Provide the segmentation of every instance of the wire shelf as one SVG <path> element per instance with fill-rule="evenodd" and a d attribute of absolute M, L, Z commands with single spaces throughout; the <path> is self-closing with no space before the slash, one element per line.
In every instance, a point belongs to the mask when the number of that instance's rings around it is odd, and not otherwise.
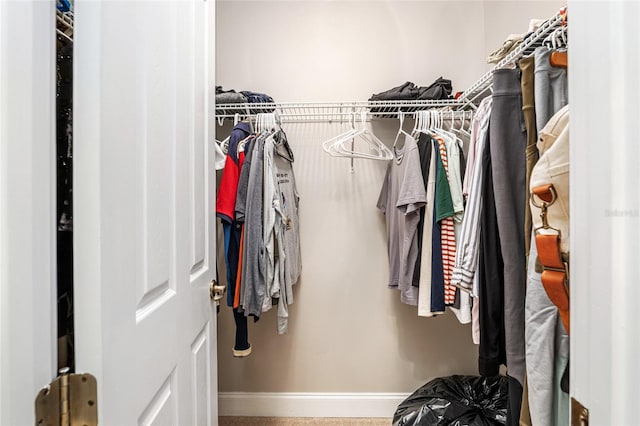
<path fill-rule="evenodd" d="M 240 119 L 244 119 L 254 116 L 259 113 L 268 113 L 277 112 L 282 122 L 341 122 L 349 120 L 354 114 L 358 115 L 365 113 L 368 117 L 395 118 L 401 113 L 411 113 L 422 110 L 437 109 L 455 110 L 462 106 L 463 102 L 456 100 L 440 100 L 438 101 L 377 101 L 294 103 L 254 103 L 222 104 L 216 105 L 216 118 L 220 121 L 226 118 L 234 118 L 237 113 Z"/>
<path fill-rule="evenodd" d="M 475 109 L 479 104 L 483 98 L 489 95 L 493 83 L 492 78 L 495 70 L 504 68 L 513 63 L 520 58 L 529 55 L 542 45 L 546 37 L 562 26 L 564 19 L 562 11 L 543 23 L 537 30 L 497 64 L 464 92 L 460 97 L 463 101 L 462 109 L 470 107 Z"/>
<path fill-rule="evenodd" d="M 435 109 L 456 110 L 475 110 L 483 98 L 491 93 L 494 72 L 498 69 L 504 68 L 524 56 L 530 55 L 534 50 L 542 45 L 547 37 L 566 24 L 563 10 L 546 21 L 533 33 L 515 49 L 465 91 L 457 100 L 391 101 L 320 102 L 286 103 L 229 103 L 216 105 L 216 117 L 221 125 L 224 119 L 238 117 L 241 121 L 255 116 L 260 113 L 268 113 L 277 112 L 282 122 L 342 122 L 347 121 L 355 114 L 366 113 L 367 119 L 372 117 L 391 118 L 397 117 L 402 113 L 408 114 L 423 110 Z"/>

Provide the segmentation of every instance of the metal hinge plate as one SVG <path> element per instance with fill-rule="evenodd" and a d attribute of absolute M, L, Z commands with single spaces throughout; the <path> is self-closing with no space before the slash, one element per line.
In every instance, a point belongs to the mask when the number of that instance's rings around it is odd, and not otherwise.
<path fill-rule="evenodd" d="M 589 426 L 589 410 L 582 405 L 582 404 L 572 397 L 571 400 L 571 426 Z"/>
<path fill-rule="evenodd" d="M 44 388 L 38 393 L 35 404 L 36 418 L 34 423 L 38 426 L 94 426 L 98 424 L 97 409 L 97 383 L 95 377 L 90 374 L 63 374 L 57 378 L 48 386 Z"/>

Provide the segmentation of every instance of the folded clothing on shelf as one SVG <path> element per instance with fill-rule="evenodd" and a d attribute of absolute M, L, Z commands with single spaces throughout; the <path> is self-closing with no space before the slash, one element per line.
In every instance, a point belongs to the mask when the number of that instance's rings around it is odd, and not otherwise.
<path fill-rule="evenodd" d="M 522 42 L 525 36 L 521 34 L 510 34 L 504 42 L 502 46 L 494 51 L 487 57 L 486 62 L 490 64 L 496 64 L 506 57 L 510 53 L 518 47 Z"/>
<path fill-rule="evenodd" d="M 391 101 L 414 100 L 437 100 L 450 99 L 452 91 L 452 85 L 451 80 L 440 77 L 430 85 L 426 87 L 417 87 L 413 82 L 408 82 L 383 92 L 372 95 L 369 101 Z"/>
<path fill-rule="evenodd" d="M 249 91 L 242 91 L 238 93 L 234 90 L 223 90 L 222 86 L 216 86 L 216 103 L 220 104 L 227 103 L 275 103 L 272 97 L 266 94 Z"/>
<path fill-rule="evenodd" d="M 414 83 L 410 82 L 406 82 L 406 83 L 383 92 L 377 94 L 373 94 L 369 100 L 370 101 L 387 101 L 410 100 L 416 100 L 419 94 L 419 89 Z"/>
<path fill-rule="evenodd" d="M 272 97 L 266 94 L 249 91 L 242 91 L 238 93 L 234 90 L 223 90 L 222 86 L 216 86 L 216 96 L 215 100 L 216 104 L 241 104 L 248 103 L 252 104 L 257 103 L 275 103 Z M 267 113 L 275 111 L 275 108 L 270 107 L 269 108 L 249 109 L 248 114 Z M 247 113 L 247 109 L 242 109 L 240 110 L 227 110 L 226 113 L 241 113 L 239 114 Z"/>
<path fill-rule="evenodd" d="M 246 97 L 243 94 L 239 93 L 232 89 L 230 90 L 223 90 L 222 86 L 216 86 L 216 96 L 215 100 L 216 104 L 241 103 L 246 103 L 247 101 Z"/>
<path fill-rule="evenodd" d="M 419 92 L 417 100 L 445 100 L 451 98 L 452 88 L 452 84 L 451 80 L 445 79 L 443 77 L 439 77 L 434 83 L 427 87 L 419 87 Z"/>
<path fill-rule="evenodd" d="M 411 82 L 407 82 L 401 85 L 380 93 L 372 95 L 369 101 L 400 101 L 423 100 L 444 100 L 451 99 L 452 87 L 451 80 L 440 77 L 430 85 L 426 87 L 419 87 Z M 372 107 L 369 112 L 376 113 L 385 112 L 385 107 Z M 390 118 L 394 115 L 382 115 L 381 118 Z"/>
<path fill-rule="evenodd" d="M 241 91 L 241 92 L 246 98 L 248 103 L 274 103 L 274 102 L 273 98 L 266 94 L 259 93 L 250 91 Z"/>
<path fill-rule="evenodd" d="M 529 24 L 528 31 L 523 34 L 510 34 L 501 47 L 497 49 L 488 56 L 486 62 L 490 64 L 496 64 L 506 57 L 510 53 L 515 50 L 518 46 L 530 37 L 533 33 L 539 29 L 542 24 L 547 21 L 541 19 L 531 19 Z"/>
<path fill-rule="evenodd" d="M 216 99 L 215 97 L 216 104 L 220 104 L 241 103 L 246 103 L 247 99 L 241 93 L 237 93 L 233 92 L 234 93 L 224 93 L 216 94 Z"/>

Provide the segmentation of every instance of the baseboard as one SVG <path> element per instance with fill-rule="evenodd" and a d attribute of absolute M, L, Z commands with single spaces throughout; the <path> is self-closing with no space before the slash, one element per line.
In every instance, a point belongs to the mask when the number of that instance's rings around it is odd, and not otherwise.
<path fill-rule="evenodd" d="M 367 417 L 392 418 L 397 406 L 409 395 L 401 393 L 260 393 L 238 392 L 219 392 L 218 399 L 220 416 L 317 417 Z"/>

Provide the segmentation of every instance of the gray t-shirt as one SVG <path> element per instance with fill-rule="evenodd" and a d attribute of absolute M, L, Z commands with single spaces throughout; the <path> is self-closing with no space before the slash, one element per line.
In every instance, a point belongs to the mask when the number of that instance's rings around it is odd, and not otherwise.
<path fill-rule="evenodd" d="M 413 274 L 418 254 L 417 234 L 416 230 L 419 220 L 419 211 L 426 203 L 426 192 L 420 164 L 418 145 L 412 137 L 406 136 L 403 150 L 396 150 L 394 159 L 389 163 L 377 206 L 385 214 L 387 227 L 388 253 L 390 265 L 389 287 L 396 288 L 401 291 L 401 301 L 406 304 L 418 305 L 418 288 L 412 285 Z"/>

